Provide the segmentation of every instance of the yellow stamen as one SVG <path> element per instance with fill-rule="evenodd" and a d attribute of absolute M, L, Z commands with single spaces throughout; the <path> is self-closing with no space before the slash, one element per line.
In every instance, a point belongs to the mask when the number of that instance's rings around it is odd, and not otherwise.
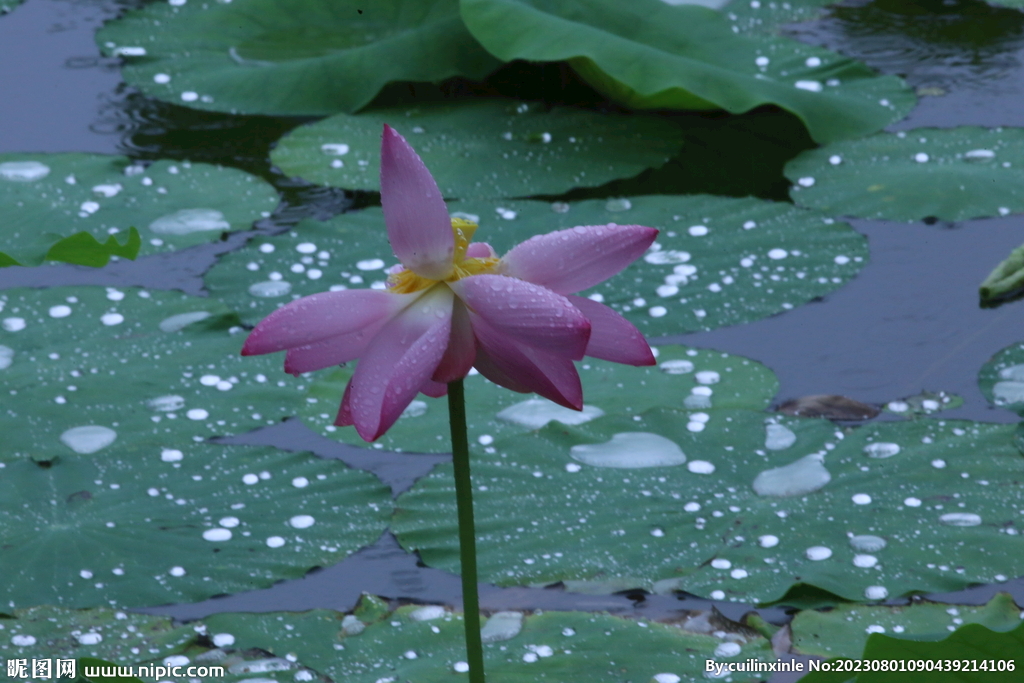
<path fill-rule="evenodd" d="M 480 257 L 466 258 L 466 252 L 478 225 L 466 219 L 453 217 L 451 222 L 455 245 L 452 266 L 448 274 L 441 280 L 432 280 L 419 275 L 408 269 L 404 269 L 389 276 L 387 283 L 389 291 L 396 293 L 411 293 L 424 290 L 442 281 L 451 282 L 470 276 L 494 271 L 500 259 L 493 257 Z"/>

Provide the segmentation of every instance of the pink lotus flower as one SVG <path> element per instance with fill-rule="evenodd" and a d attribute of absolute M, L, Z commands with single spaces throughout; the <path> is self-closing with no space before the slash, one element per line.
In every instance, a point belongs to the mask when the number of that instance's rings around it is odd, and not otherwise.
<path fill-rule="evenodd" d="M 638 366 L 656 363 L 649 346 L 639 331 L 611 308 L 575 294 L 619 272 L 649 248 L 659 231 L 644 226 L 582 226 L 533 237 L 499 258 L 489 244 L 471 241 L 477 225 L 459 218 L 450 218 L 439 189 L 420 158 L 400 134 L 385 125 L 382 144 L 381 197 L 389 241 L 401 264 L 391 269 L 387 290 L 348 290 L 316 294 L 289 303 L 263 319 L 244 342 L 243 356 L 286 350 L 285 371 L 297 374 L 360 359 L 343 397 L 335 425 L 354 425 L 362 438 L 372 442 L 388 430 L 419 392 L 436 398 L 446 393 L 446 383 L 465 377 L 473 366 L 490 381 L 518 392 L 534 392 L 568 408 L 583 409 L 582 386 L 573 362 L 587 356 Z"/>

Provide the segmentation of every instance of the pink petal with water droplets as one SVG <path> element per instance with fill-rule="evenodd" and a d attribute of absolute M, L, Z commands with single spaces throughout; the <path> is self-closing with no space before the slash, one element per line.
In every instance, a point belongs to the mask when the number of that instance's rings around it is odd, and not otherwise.
<path fill-rule="evenodd" d="M 493 258 L 497 256 L 496 251 L 488 243 L 478 242 L 470 243 L 467 248 L 466 257 L 471 258 Z"/>
<path fill-rule="evenodd" d="M 420 158 L 402 136 L 385 124 L 382 141 L 381 160 L 381 199 L 386 228 L 393 251 L 405 267 L 426 278 L 434 280 L 443 279 L 451 270 L 455 247 L 450 218 L 445 203 L 435 181 Z"/>
<path fill-rule="evenodd" d="M 350 407 L 352 383 L 351 378 L 344 392 L 337 416 L 334 423 L 337 426 L 350 426 L 354 425 Z"/>
<path fill-rule="evenodd" d="M 388 321 L 382 320 L 361 330 L 345 335 L 340 335 L 309 345 L 289 349 L 286 354 L 284 368 L 285 372 L 296 375 L 346 363 L 362 356 L 370 343 Z"/>
<path fill-rule="evenodd" d="M 436 382 L 428 379 L 420 389 L 420 392 L 429 397 L 435 398 L 439 398 L 446 395 L 448 390 L 447 384 Z"/>
<path fill-rule="evenodd" d="M 350 414 L 359 434 L 365 441 L 374 441 L 389 429 L 433 374 L 445 351 L 450 334 L 453 294 L 447 287 L 433 287 L 420 299 L 386 324 L 373 340 L 360 360 L 351 381 Z"/>
<path fill-rule="evenodd" d="M 591 287 L 618 273 L 643 254 L 658 235 L 657 229 L 635 225 L 607 225 L 603 226 L 580 226 L 534 237 L 516 246 L 500 260 L 503 273 L 547 288 L 560 294 L 571 294 Z"/>
<path fill-rule="evenodd" d="M 456 297 L 453 303 L 451 331 L 448 344 L 445 353 L 431 378 L 436 382 L 445 384 L 465 377 L 474 364 L 476 353 L 476 342 L 466 306 Z"/>
<path fill-rule="evenodd" d="M 259 323 L 247 338 L 242 350 L 242 355 L 259 355 L 297 347 L 307 346 L 337 336 L 347 335 L 373 326 L 389 319 L 417 299 L 421 294 L 394 294 L 384 291 L 364 289 L 319 293 L 296 300 L 271 313 Z"/>
<path fill-rule="evenodd" d="M 583 314 L 564 297 L 543 287 L 502 275 L 483 274 L 467 277 L 448 284 L 470 311 L 486 321 L 490 326 L 518 343 L 531 346 L 545 352 L 577 360 L 583 358 L 590 333 L 590 324 Z"/>
<path fill-rule="evenodd" d="M 471 319 L 479 346 L 475 366 L 482 375 L 497 384 L 521 393 L 534 392 L 558 404 L 571 409 L 582 410 L 583 397 L 580 379 L 572 361 L 513 341 L 505 334 L 489 325 L 487 321 L 471 313 Z"/>
<path fill-rule="evenodd" d="M 657 364 L 647 340 L 635 327 L 619 314 L 607 306 L 583 297 L 571 295 L 567 299 L 587 317 L 591 324 L 591 334 L 586 350 L 586 355 L 604 360 L 636 366 L 647 366 Z"/>

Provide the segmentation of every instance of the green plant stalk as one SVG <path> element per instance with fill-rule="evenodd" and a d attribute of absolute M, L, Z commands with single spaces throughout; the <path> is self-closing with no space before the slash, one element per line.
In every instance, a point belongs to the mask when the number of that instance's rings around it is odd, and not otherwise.
<path fill-rule="evenodd" d="M 1013 294 L 1024 288 L 1024 245 L 1013 250 L 1008 257 L 995 268 L 980 286 L 979 292 L 983 302 L 997 298 Z"/>
<path fill-rule="evenodd" d="M 448 400 L 457 506 L 459 534 L 465 635 L 469 668 L 469 683 L 485 683 L 479 605 L 474 520 L 463 380 L 459 379 L 448 384 Z"/>

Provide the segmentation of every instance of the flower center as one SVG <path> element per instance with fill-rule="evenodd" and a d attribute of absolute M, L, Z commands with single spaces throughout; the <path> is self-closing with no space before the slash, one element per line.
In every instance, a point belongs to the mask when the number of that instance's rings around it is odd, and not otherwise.
<path fill-rule="evenodd" d="M 451 222 L 455 243 L 452 266 L 447 275 L 440 280 L 431 280 L 405 268 L 390 274 L 387 281 L 388 290 L 395 293 L 412 293 L 426 289 L 440 282 L 452 282 L 473 275 L 495 272 L 500 259 L 493 257 L 466 257 L 467 250 L 478 225 L 471 221 L 453 216 Z"/>

